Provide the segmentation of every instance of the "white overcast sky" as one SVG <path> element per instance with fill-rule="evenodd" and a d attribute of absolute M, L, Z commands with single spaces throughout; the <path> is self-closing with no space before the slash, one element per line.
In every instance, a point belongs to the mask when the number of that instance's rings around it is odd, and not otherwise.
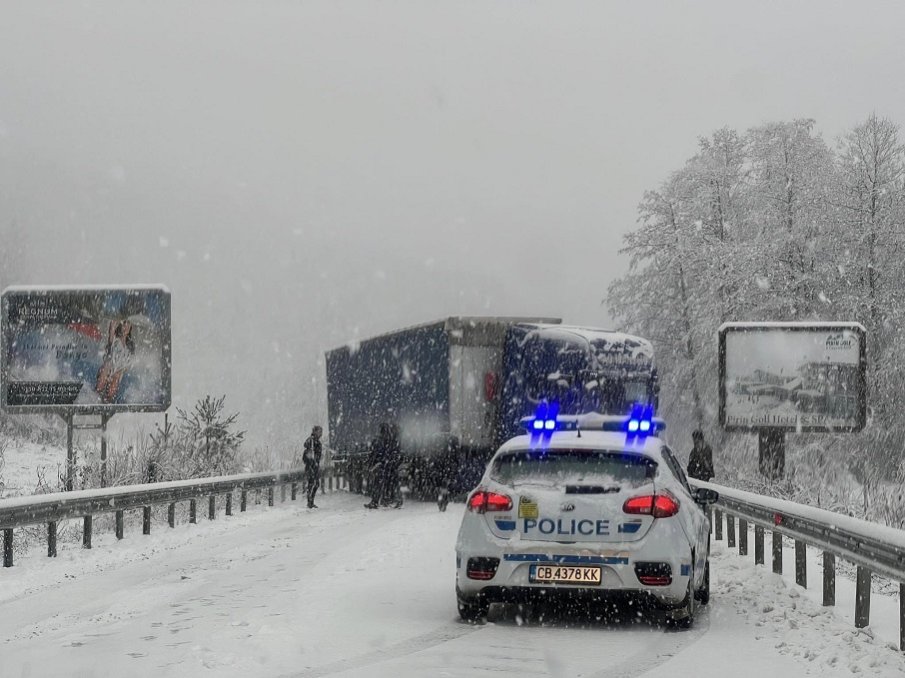
<path fill-rule="evenodd" d="M 813 117 L 829 141 L 873 111 L 905 123 L 905 2 L 598 2 L 464 1 L 116 0 L 0 1 L 0 246 L 15 250 L 21 269 L 6 283 L 166 283 L 174 294 L 174 397 L 182 406 L 206 392 L 226 393 L 256 440 L 277 443 L 299 434 L 321 415 L 324 349 L 392 328 L 456 314 L 539 314 L 595 326 L 611 324 L 601 301 L 609 282 L 627 267 L 617 253 L 621 235 L 635 223 L 637 201 L 695 151 L 696 138 L 724 125 L 744 129 L 770 120 Z"/>

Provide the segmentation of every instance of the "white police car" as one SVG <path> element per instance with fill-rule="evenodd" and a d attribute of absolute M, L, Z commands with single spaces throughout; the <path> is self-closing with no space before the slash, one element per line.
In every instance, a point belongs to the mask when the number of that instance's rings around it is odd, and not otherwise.
<path fill-rule="evenodd" d="M 551 601 L 569 604 L 599 600 L 664 609 L 667 621 L 690 627 L 697 604 L 709 601 L 709 520 L 703 506 L 718 499 L 714 490 L 692 490 L 678 461 L 657 434 L 665 425 L 648 412 L 636 410 L 630 418 L 594 414 L 555 418 L 555 414 L 526 421 L 530 434 L 510 439 L 494 455 L 478 487 L 470 494 L 458 537 L 456 590 L 460 617 L 469 622 L 485 617 L 490 603 Z"/>

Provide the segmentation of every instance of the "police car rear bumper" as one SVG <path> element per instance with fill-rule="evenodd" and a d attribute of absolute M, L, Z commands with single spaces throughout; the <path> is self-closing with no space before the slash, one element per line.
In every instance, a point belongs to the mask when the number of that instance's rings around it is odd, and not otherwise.
<path fill-rule="evenodd" d="M 685 598 L 691 573 L 691 559 L 690 546 L 686 552 L 661 542 L 643 542 L 627 543 L 616 549 L 603 549 L 571 548 L 561 545 L 522 541 L 519 549 L 462 550 L 457 553 L 457 589 L 466 599 L 491 590 L 491 596 L 499 595 L 499 591 L 527 591 L 538 592 L 542 595 L 584 595 L 601 598 L 620 593 L 650 595 L 665 606 L 680 605 Z M 568 566 L 600 567 L 601 576 L 599 585 L 587 585 L 532 583 L 531 578 L 531 567 L 539 564 L 552 564 Z M 646 585 L 640 581 L 637 564 L 664 564 L 669 566 L 669 583 L 665 585 Z M 496 566 L 479 579 L 470 576 L 468 568 L 473 559 L 498 561 Z"/>
<path fill-rule="evenodd" d="M 608 590 L 585 588 L 570 588 L 485 586 L 476 594 L 468 595 L 457 587 L 457 595 L 460 600 L 470 602 L 517 604 L 535 604 L 548 605 L 555 609 L 571 611 L 603 606 L 607 610 L 644 612 L 653 610 L 666 611 L 682 608 L 686 603 L 684 596 L 681 600 L 664 599 L 650 591 L 642 590 Z"/>

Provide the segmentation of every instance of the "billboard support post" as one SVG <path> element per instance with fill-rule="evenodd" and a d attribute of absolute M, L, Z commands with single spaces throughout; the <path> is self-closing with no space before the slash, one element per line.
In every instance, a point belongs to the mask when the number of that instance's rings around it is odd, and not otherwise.
<path fill-rule="evenodd" d="M 75 463 L 73 441 L 73 415 L 70 413 L 62 415 L 67 425 L 67 458 L 66 467 L 65 490 L 69 492 L 73 490 Z"/>
<path fill-rule="evenodd" d="M 101 487 L 107 487 L 107 425 L 113 414 L 101 413 L 101 425 L 100 423 L 101 436 L 100 450 L 101 464 L 100 475 Z"/>
<path fill-rule="evenodd" d="M 785 431 L 773 429 L 758 429 L 759 457 L 759 469 L 762 476 L 769 480 L 780 480 L 784 477 L 785 455 Z"/>

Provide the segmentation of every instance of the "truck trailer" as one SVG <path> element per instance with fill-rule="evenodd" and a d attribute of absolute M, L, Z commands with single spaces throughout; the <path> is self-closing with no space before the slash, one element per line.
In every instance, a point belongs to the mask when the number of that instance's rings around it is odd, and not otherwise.
<path fill-rule="evenodd" d="M 403 457 L 409 470 L 408 481 L 415 496 L 432 496 L 437 485 L 449 487 L 454 494 L 468 492 L 481 476 L 487 461 L 501 443 L 520 432 L 520 419 L 531 415 L 542 401 L 557 401 L 561 413 L 597 412 L 624 415 L 636 402 L 656 406 L 658 390 L 652 345 L 644 339 L 606 330 L 567 326 L 556 318 L 453 317 L 346 344 L 326 354 L 329 435 L 331 447 L 353 458 L 364 459 L 381 423 L 397 425 Z"/>

